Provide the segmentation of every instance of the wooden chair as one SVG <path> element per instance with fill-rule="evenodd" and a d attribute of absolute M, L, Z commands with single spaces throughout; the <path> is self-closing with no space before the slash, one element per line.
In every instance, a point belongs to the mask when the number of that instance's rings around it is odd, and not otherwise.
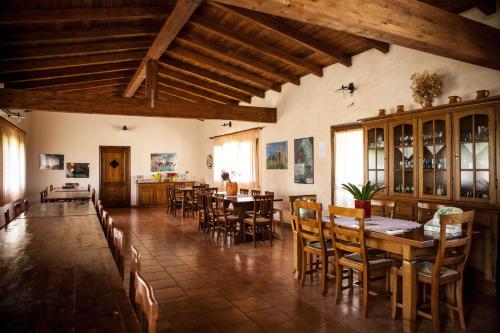
<path fill-rule="evenodd" d="M 286 240 L 285 233 L 285 227 L 283 215 L 283 210 L 279 208 L 273 208 L 273 223 L 274 237 L 281 240 Z M 265 195 L 273 195 L 274 198 L 274 192 L 270 191 L 264 191 Z M 274 214 L 278 214 L 278 220 L 274 219 Z M 277 232 L 278 228 L 279 226 L 280 231 L 279 233 Z"/>
<path fill-rule="evenodd" d="M 168 187 L 169 191 L 169 196 L 168 196 L 170 212 L 171 215 L 176 216 L 177 212 L 177 211 L 182 209 L 182 197 L 177 197 L 177 192 L 174 186 L 170 186 Z"/>
<path fill-rule="evenodd" d="M 23 212 L 27 210 L 29 207 L 29 201 L 28 199 L 24 199 L 23 202 Z"/>
<path fill-rule="evenodd" d="M 206 198 L 205 194 L 206 193 L 201 190 L 199 190 L 194 193 L 196 197 L 196 202 L 194 206 L 193 207 L 193 216 L 197 216 L 196 217 L 198 221 L 198 231 L 203 230 L 205 229 L 207 221 L 206 204 Z"/>
<path fill-rule="evenodd" d="M 258 195 L 254 197 L 254 204 L 253 217 L 245 218 L 243 222 L 243 238 L 245 241 L 246 235 L 252 235 L 253 237 L 254 246 L 256 249 L 257 239 L 257 235 L 268 236 L 272 247 L 273 245 L 273 209 L 274 199 L 272 195 Z"/>
<path fill-rule="evenodd" d="M 92 185 L 88 184 L 88 188 L 87 188 L 90 193 L 91 190 L 91 186 Z"/>
<path fill-rule="evenodd" d="M 158 310 L 158 304 L 154 296 L 154 293 L 152 288 L 145 280 L 139 272 L 135 272 L 135 305 L 137 317 L 142 328 L 144 328 L 142 332 L 152 333 L 156 333 L 157 326 Z"/>
<path fill-rule="evenodd" d="M 458 313 L 460 326 L 463 330 L 466 327 L 463 308 L 463 288 L 464 268 L 469 254 L 472 237 L 474 217 L 475 211 L 469 211 L 461 214 L 452 214 L 442 216 L 440 220 L 440 228 L 439 245 L 436 258 L 434 262 L 425 261 L 417 264 L 417 281 L 423 285 L 424 300 L 424 304 L 419 307 L 417 314 L 428 319 L 432 320 L 433 332 L 440 332 L 439 307 L 440 304 L 439 295 L 440 288 L 450 284 L 453 290 L 450 296 L 451 303 L 442 301 L 449 309 Z M 398 286 L 398 276 L 402 276 L 402 270 L 394 267 L 391 270 L 391 300 L 392 318 L 395 319 L 397 315 L 397 308 L 403 305 L 397 302 Z M 449 237 L 446 232 L 446 227 L 458 224 L 462 226 L 462 235 Z M 426 303 L 428 296 L 426 291 L 429 284 L 431 289 L 430 296 L 430 304 Z M 431 307 L 431 313 L 424 312 L 424 309 Z"/>
<path fill-rule="evenodd" d="M 328 263 L 330 258 L 334 256 L 334 250 L 332 246 L 330 228 L 325 229 L 322 220 L 322 203 L 300 201 L 299 199 L 295 204 L 297 214 L 295 218 L 299 240 L 302 248 L 301 273 L 300 282 L 303 287 L 307 274 L 309 274 L 312 282 L 314 270 L 313 268 L 314 258 L 319 257 L 322 263 L 321 284 L 321 293 L 325 296 L 327 291 L 328 269 Z M 298 213 L 301 209 L 307 211 L 312 214 L 302 215 Z M 313 215 L 316 217 L 308 218 Z M 309 261 L 309 270 L 308 266 Z"/>
<path fill-rule="evenodd" d="M 218 193 L 218 188 L 216 187 L 208 187 L 207 189 L 206 187 L 206 191 L 210 192 L 210 193 L 214 194 Z"/>
<path fill-rule="evenodd" d="M 141 257 L 140 253 L 135 246 L 131 245 L 131 261 L 130 265 L 129 284 L 129 297 L 130 301 L 133 306 L 135 305 L 135 281 L 136 273 L 141 271 L 141 262 L 140 264 Z"/>
<path fill-rule="evenodd" d="M 113 219 L 112 217 L 108 217 L 106 221 L 105 231 L 106 237 L 108 241 L 109 246 L 113 251 L 113 225 L 114 227 Z"/>
<path fill-rule="evenodd" d="M 228 235 L 230 236 L 235 234 L 236 230 L 236 225 L 239 221 L 241 224 L 241 220 L 239 216 L 235 215 L 228 211 L 225 205 L 225 201 L 223 196 L 215 196 L 216 203 L 215 207 L 212 213 L 216 215 L 216 219 L 217 239 L 218 242 L 219 237 L 222 233 L 224 236 L 224 244 L 226 243 Z"/>
<path fill-rule="evenodd" d="M 214 237 L 216 229 L 217 229 L 217 218 L 219 214 L 217 211 L 218 207 L 217 206 L 217 198 L 224 198 L 224 194 L 216 194 L 212 195 L 211 193 L 207 192 L 204 194 L 206 195 L 207 209 L 206 208 L 207 216 L 207 233 L 210 233 L 210 230 L 212 230 L 212 237 Z"/>
<path fill-rule="evenodd" d="M 41 191 L 40 194 L 40 202 L 42 203 L 46 202 L 45 199 L 45 191 Z"/>
<path fill-rule="evenodd" d="M 54 189 L 54 186 L 52 185 L 51 186 L 50 184 L 49 189 L 51 193 Z"/>
<path fill-rule="evenodd" d="M 14 217 L 15 217 L 19 216 L 22 212 L 22 204 L 23 203 L 19 202 L 14 205 Z"/>
<path fill-rule="evenodd" d="M 96 203 L 96 193 L 95 189 L 92 189 L 92 193 L 91 198 L 93 204 L 95 205 Z"/>
<path fill-rule="evenodd" d="M 102 210 L 101 214 L 100 223 L 102 228 L 106 235 L 107 237 L 106 231 L 106 227 L 108 222 L 109 216 L 107 211 L 103 210 Z"/>
<path fill-rule="evenodd" d="M 333 246 L 335 253 L 336 289 L 335 303 L 339 303 L 341 294 L 343 290 L 348 289 L 352 292 L 353 286 L 353 270 L 358 271 L 358 286 L 361 290 L 360 294 L 361 312 L 362 317 L 366 319 L 368 302 L 370 290 L 370 278 L 372 272 L 384 270 L 386 274 L 386 289 L 388 285 L 390 269 L 394 263 L 391 259 L 379 258 L 369 258 L 367 252 L 365 241 L 365 231 L 364 226 L 365 218 L 363 209 L 358 209 L 339 207 L 330 205 L 329 210 L 332 232 Z M 338 225 L 335 221 L 341 217 L 345 217 L 358 220 L 359 228 L 349 228 Z M 348 274 L 348 285 L 344 287 L 342 284 L 344 279 L 344 268 L 347 268 Z"/>
<path fill-rule="evenodd" d="M 102 204 L 102 202 L 99 198 L 95 204 L 96 213 L 99 214 L 99 206 L 103 205 Z"/>
<path fill-rule="evenodd" d="M 113 256 L 115 260 L 118 270 L 123 281 L 124 277 L 124 260 L 123 243 L 124 235 L 122 231 L 116 227 L 113 227 Z"/>
<path fill-rule="evenodd" d="M 377 200 L 371 199 L 372 216 L 378 216 L 385 217 L 394 218 L 394 212 L 395 202 L 391 200 Z"/>
<path fill-rule="evenodd" d="M 249 189 L 246 189 L 240 188 L 239 193 L 242 195 L 248 195 L 249 193 Z"/>
<path fill-rule="evenodd" d="M 446 207 L 446 205 L 439 204 L 433 203 L 422 202 L 418 202 L 418 205 L 417 222 L 421 224 L 424 224 L 433 218 L 435 213 L 436 212 L 440 209 Z"/>
<path fill-rule="evenodd" d="M 251 192 L 251 196 L 253 197 L 261 195 L 261 191 L 256 189 L 253 189 L 249 192 Z"/>
<path fill-rule="evenodd" d="M 412 202 L 396 201 L 395 204 L 393 217 L 391 218 L 400 219 L 413 221 L 417 221 L 417 214 L 418 216 L 417 210 L 418 210 L 416 202 Z"/>

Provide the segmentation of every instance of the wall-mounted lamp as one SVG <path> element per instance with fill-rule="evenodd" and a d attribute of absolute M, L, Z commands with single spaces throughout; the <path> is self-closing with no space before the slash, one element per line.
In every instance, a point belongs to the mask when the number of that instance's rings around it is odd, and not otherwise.
<path fill-rule="evenodd" d="M 124 132 L 126 132 L 130 130 L 126 125 L 123 125 L 122 129 L 120 129 Z"/>
<path fill-rule="evenodd" d="M 337 91 L 347 92 L 345 91 L 347 91 L 352 94 L 355 89 L 354 85 L 353 83 L 349 83 L 349 84 L 345 86 L 342 84 L 341 88 L 337 89 Z"/>
<path fill-rule="evenodd" d="M 226 123 L 223 123 L 222 125 L 223 127 L 227 127 L 226 126 L 230 128 L 232 127 L 232 122 L 230 121 Z"/>
<path fill-rule="evenodd" d="M 7 109 L 2 109 L 2 110 L 8 118 L 16 118 L 18 121 L 19 123 L 22 119 L 26 119 L 25 118 L 20 112 L 13 112 Z"/>

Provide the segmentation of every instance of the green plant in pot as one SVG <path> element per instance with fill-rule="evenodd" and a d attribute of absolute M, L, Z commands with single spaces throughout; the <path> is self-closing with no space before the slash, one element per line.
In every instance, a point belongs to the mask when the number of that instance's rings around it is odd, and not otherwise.
<path fill-rule="evenodd" d="M 383 187 L 379 187 L 375 184 L 373 184 L 369 181 L 365 184 L 360 187 L 351 183 L 343 184 L 341 185 L 343 189 L 347 190 L 349 193 L 353 195 L 355 206 L 355 208 L 363 208 L 365 212 L 365 218 L 371 218 L 371 201 L 375 195 L 379 192 L 385 188 Z"/>

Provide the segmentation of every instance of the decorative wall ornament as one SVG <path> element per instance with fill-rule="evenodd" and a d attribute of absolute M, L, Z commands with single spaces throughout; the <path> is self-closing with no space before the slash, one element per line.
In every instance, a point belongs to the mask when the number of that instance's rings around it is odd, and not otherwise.
<path fill-rule="evenodd" d="M 213 165 L 213 158 L 212 154 L 209 154 L 207 155 L 206 164 L 209 169 L 212 169 Z"/>
<path fill-rule="evenodd" d="M 288 169 L 288 142 L 286 141 L 270 143 L 266 144 L 266 169 Z"/>
<path fill-rule="evenodd" d="M 314 184 L 314 148 L 313 137 L 307 137 L 309 138 L 294 139 L 294 182 L 304 184 Z"/>
<path fill-rule="evenodd" d="M 40 170 L 64 170 L 64 155 L 60 154 L 40 154 Z"/>
<path fill-rule="evenodd" d="M 89 163 L 67 163 L 66 166 L 66 174 L 67 178 L 89 178 Z"/>
<path fill-rule="evenodd" d="M 176 170 L 177 164 L 176 154 L 174 153 L 152 153 L 151 156 L 151 172 L 168 171 L 172 171 Z"/>

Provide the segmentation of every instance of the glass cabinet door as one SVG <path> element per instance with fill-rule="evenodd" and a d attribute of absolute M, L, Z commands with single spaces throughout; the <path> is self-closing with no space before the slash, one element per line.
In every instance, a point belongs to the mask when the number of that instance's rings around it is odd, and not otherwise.
<path fill-rule="evenodd" d="M 416 196 L 416 170 L 415 172 L 416 139 L 415 134 L 417 125 L 415 120 L 410 120 L 407 122 L 401 122 L 391 123 L 391 182 L 390 195 L 410 196 Z"/>
<path fill-rule="evenodd" d="M 451 154 L 450 143 L 451 133 L 450 114 L 445 114 L 437 116 L 424 118 L 419 119 L 419 192 L 420 196 L 425 198 L 450 199 L 451 177 L 450 162 Z"/>
<path fill-rule="evenodd" d="M 455 139 L 457 143 L 456 162 L 457 166 L 456 175 L 456 194 L 457 200 L 495 202 L 495 178 L 493 165 L 494 125 L 494 114 L 493 110 L 477 110 L 458 113 L 455 119 Z"/>
<path fill-rule="evenodd" d="M 386 172 L 387 168 L 386 163 L 387 159 L 386 146 L 386 127 L 383 125 L 379 127 L 378 126 L 365 128 L 365 179 L 375 184 L 380 188 L 385 187 L 385 190 L 378 193 L 382 194 L 387 194 L 387 176 Z"/>

